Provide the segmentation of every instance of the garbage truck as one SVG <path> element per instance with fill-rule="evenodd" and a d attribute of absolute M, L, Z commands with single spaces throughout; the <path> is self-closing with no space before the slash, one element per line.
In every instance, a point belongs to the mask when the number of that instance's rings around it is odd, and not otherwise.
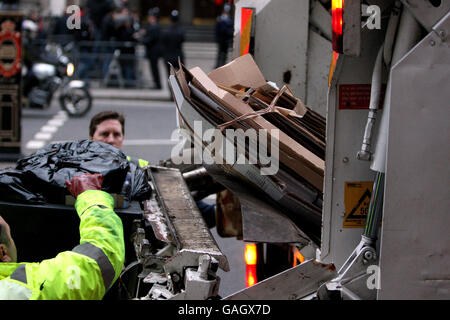
<path fill-rule="evenodd" d="M 326 1 L 260 1 L 242 0 L 236 2 L 234 57 L 250 52 L 267 80 L 281 85 L 286 84 L 308 107 L 326 117 L 326 144 L 322 194 L 323 198 L 319 242 L 311 237 L 308 244 L 290 243 L 289 268 L 228 297 L 228 299 L 448 299 L 450 295 L 448 279 L 450 260 L 448 245 L 450 238 L 443 226 L 448 225 L 448 166 L 449 150 L 445 146 L 449 138 L 448 111 L 450 70 L 449 39 L 450 3 L 443 1 L 340 0 Z M 267 246 L 261 264 L 277 262 L 267 260 Z M 306 226 L 301 220 L 296 226 L 305 231 Z M 282 257 L 278 256 L 279 264 L 284 264 Z"/>

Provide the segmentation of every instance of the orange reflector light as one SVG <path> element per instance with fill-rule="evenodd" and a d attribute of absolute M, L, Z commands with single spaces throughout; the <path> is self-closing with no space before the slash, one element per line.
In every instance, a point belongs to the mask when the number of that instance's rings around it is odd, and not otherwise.
<path fill-rule="evenodd" d="M 336 66 L 337 60 L 340 54 L 334 51 L 333 50 L 332 60 L 330 65 L 330 69 L 328 82 L 328 86 L 332 85 L 331 84 L 332 79 Z"/>
<path fill-rule="evenodd" d="M 253 13 L 253 9 L 249 8 L 241 8 L 241 20 L 240 43 L 240 56 L 250 53 L 250 49 L 251 33 L 252 27 Z"/>
<path fill-rule="evenodd" d="M 257 253 L 257 245 L 255 244 L 246 244 L 245 249 L 246 276 L 245 279 L 246 283 L 246 287 L 249 287 L 257 283 L 257 259 L 258 261 Z"/>
<path fill-rule="evenodd" d="M 257 261 L 257 249 L 256 244 L 246 244 L 245 251 L 245 259 L 246 265 L 256 265 Z"/>
<path fill-rule="evenodd" d="M 257 283 L 256 266 L 257 265 L 247 265 L 246 268 L 246 287 L 248 287 L 252 286 Z"/>
<path fill-rule="evenodd" d="M 293 263 L 293 267 L 295 267 L 298 263 L 299 262 L 300 264 L 304 262 L 305 260 L 304 256 L 302 255 L 298 249 L 294 247 L 293 249 L 294 259 Z"/>
<path fill-rule="evenodd" d="M 339 53 L 343 53 L 343 8 L 344 0 L 332 0 L 332 44 L 333 50 Z"/>

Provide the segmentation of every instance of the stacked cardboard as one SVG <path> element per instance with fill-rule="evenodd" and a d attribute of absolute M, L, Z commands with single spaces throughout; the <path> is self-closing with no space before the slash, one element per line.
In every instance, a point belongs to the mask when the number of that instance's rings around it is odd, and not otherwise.
<path fill-rule="evenodd" d="M 211 149 L 214 143 L 199 134 L 195 128 L 201 120 L 202 130 L 215 129 L 222 133 L 224 142 L 234 144 L 240 156 L 248 160 L 244 163 L 238 161 L 232 162 L 222 153 L 214 151 L 208 163 L 219 167 L 227 174 L 246 182 L 260 192 L 264 192 L 269 199 L 290 212 L 301 217 L 303 221 L 319 228 L 321 223 L 322 192 L 324 171 L 325 129 L 325 119 L 306 106 L 285 87 L 278 89 L 268 83 L 254 61 L 251 55 L 246 55 L 236 59 L 228 64 L 207 74 L 197 67 L 189 70 L 180 65 L 180 69 L 168 78 L 179 113 L 180 126 L 190 132 L 195 141 L 203 149 Z M 258 148 L 266 147 L 268 151 L 266 157 L 244 140 L 226 140 L 228 130 L 233 130 L 238 137 L 250 129 L 258 134 Z M 278 164 L 276 170 L 267 170 L 267 166 L 272 168 L 274 163 Z"/>

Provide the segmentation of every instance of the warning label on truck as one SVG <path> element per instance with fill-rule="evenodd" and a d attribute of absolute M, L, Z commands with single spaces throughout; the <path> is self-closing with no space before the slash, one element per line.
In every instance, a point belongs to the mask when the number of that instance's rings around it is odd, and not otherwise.
<path fill-rule="evenodd" d="M 369 109 L 370 102 L 371 86 L 370 84 L 343 84 L 339 86 L 339 109 L 344 110 L 348 110 Z M 386 87 L 387 86 L 383 84 L 381 89 L 380 104 L 378 107 L 381 109 L 383 104 Z"/>
<path fill-rule="evenodd" d="M 368 213 L 371 194 L 373 186 L 373 182 L 345 182 L 345 192 L 344 196 L 345 208 L 345 215 L 343 225 L 344 228 L 364 228 L 366 219 Z"/>

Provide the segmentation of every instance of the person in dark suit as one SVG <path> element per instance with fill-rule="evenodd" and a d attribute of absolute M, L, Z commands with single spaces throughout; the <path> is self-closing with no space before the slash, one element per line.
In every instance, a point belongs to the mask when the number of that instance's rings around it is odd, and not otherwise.
<path fill-rule="evenodd" d="M 134 21 L 131 12 L 126 6 L 122 8 L 119 8 L 114 16 L 116 26 L 115 33 L 117 41 L 122 42 L 122 44 L 119 49 L 121 54 L 119 60 L 122 71 L 122 75 L 125 81 L 125 87 L 135 87 L 136 83 L 136 68 L 135 53 L 136 39 L 134 35 L 136 31 L 134 28 Z"/>
<path fill-rule="evenodd" d="M 171 24 L 169 28 L 163 30 L 161 40 L 162 45 L 164 54 L 164 61 L 165 59 L 168 74 L 170 74 L 170 70 L 169 63 L 176 67 L 178 66 L 178 57 L 184 65 L 184 55 L 182 45 L 185 40 L 185 32 L 183 28 L 178 24 L 179 18 L 179 13 L 176 9 L 171 12 Z"/>
<path fill-rule="evenodd" d="M 226 5 L 222 14 L 217 19 L 215 30 L 216 41 L 218 45 L 218 53 L 216 61 L 216 68 L 220 67 L 226 63 L 228 51 L 231 43 L 232 43 L 233 33 L 233 22 L 229 14 L 230 9 L 229 5 Z"/>
<path fill-rule="evenodd" d="M 111 12 L 115 9 L 115 5 L 113 0 L 88 0 L 86 5 L 89 13 L 89 17 L 92 21 L 94 25 L 95 29 L 94 35 L 96 38 L 96 40 L 104 40 L 104 37 L 102 33 L 103 28 L 102 26 L 104 18 Z"/>
<path fill-rule="evenodd" d="M 150 63 L 150 69 L 154 84 L 153 89 L 162 89 L 160 75 L 158 65 L 159 58 L 161 57 L 161 30 L 158 19 L 159 19 L 159 8 L 154 8 L 149 11 L 147 23 L 143 25 L 141 32 L 142 36 L 141 40 L 146 47 L 146 51 L 147 57 Z"/>

